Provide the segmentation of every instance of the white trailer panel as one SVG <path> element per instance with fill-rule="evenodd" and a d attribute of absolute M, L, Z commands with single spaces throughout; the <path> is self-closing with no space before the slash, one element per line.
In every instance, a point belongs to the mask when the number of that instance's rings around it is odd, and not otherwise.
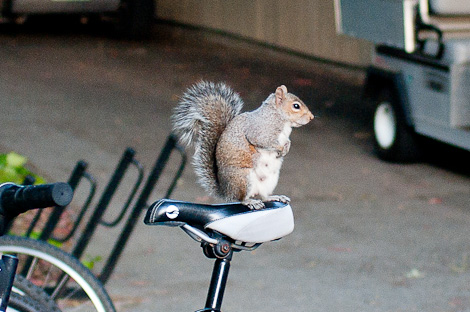
<path fill-rule="evenodd" d="M 408 52 L 413 52 L 415 48 L 415 33 L 414 29 L 415 21 L 415 7 L 418 0 L 335 0 L 336 23 L 338 32 L 353 37 L 367 40 L 376 44 L 383 44 L 399 48 L 404 49 Z"/>

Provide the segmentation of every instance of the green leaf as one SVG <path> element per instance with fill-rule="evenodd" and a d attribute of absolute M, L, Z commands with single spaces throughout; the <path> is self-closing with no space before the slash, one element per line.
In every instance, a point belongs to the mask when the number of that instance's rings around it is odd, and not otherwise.
<path fill-rule="evenodd" d="M 9 182 L 17 183 L 17 184 L 22 182 L 21 176 L 19 176 L 14 168 L 9 167 L 5 167 L 5 168 L 0 169 L 0 183 Z"/>
<path fill-rule="evenodd" d="M 0 169 L 6 166 L 7 164 L 7 154 L 0 154 Z"/>
<path fill-rule="evenodd" d="M 59 241 L 52 239 L 48 239 L 47 242 L 51 245 L 56 246 L 54 247 L 60 248 L 62 247 L 63 243 L 59 242 Z M 36 231 L 33 231 L 30 235 L 29 237 L 33 239 L 38 240 L 40 236 L 40 233 Z"/>
<path fill-rule="evenodd" d="M 12 167 L 14 168 L 18 168 L 23 167 L 27 160 L 27 158 L 21 155 L 14 152 L 11 152 L 6 155 L 6 161 L 7 165 Z"/>
<path fill-rule="evenodd" d="M 102 261 L 102 257 L 101 256 L 97 256 L 93 257 L 89 255 L 86 255 L 86 259 L 84 259 L 81 261 L 84 266 L 91 270 L 94 268 L 95 264 L 96 263 Z"/>
<path fill-rule="evenodd" d="M 45 179 L 33 173 L 26 168 L 24 166 L 28 158 L 14 152 L 11 152 L 7 154 L 0 154 L 0 183 L 8 182 L 12 182 L 18 184 L 23 183 L 25 177 L 29 175 L 33 176 L 36 180 L 35 184 L 42 184 L 46 183 Z"/>
<path fill-rule="evenodd" d="M 45 184 L 46 182 L 46 180 L 40 176 L 39 176 L 35 174 L 29 173 L 34 177 L 36 181 L 35 184 Z"/>

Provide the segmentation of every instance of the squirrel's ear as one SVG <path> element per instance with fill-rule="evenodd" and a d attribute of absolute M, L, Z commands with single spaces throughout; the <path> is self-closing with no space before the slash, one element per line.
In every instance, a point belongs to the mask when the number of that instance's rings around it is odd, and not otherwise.
<path fill-rule="evenodd" d="M 276 101 L 276 105 L 279 105 L 285 99 L 287 92 L 287 88 L 283 85 L 282 85 L 277 88 L 275 93 Z"/>

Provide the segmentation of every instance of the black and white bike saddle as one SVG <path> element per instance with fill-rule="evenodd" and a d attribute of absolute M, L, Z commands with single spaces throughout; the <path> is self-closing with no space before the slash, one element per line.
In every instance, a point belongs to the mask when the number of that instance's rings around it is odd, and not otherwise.
<path fill-rule="evenodd" d="M 258 210 L 251 210 L 246 206 L 239 203 L 208 205 L 166 199 L 162 199 L 150 205 L 143 223 L 150 225 L 180 226 L 194 238 L 197 237 L 204 241 L 215 244 L 218 242 L 211 234 L 215 232 L 227 237 L 235 241 L 246 243 L 263 243 L 281 238 L 292 232 L 294 228 L 294 220 L 292 210 L 289 204 L 278 202 L 265 202 L 266 208 Z"/>

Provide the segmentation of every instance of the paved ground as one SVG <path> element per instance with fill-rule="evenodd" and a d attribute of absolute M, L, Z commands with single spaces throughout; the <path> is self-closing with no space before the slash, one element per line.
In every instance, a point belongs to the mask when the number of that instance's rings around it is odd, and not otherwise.
<path fill-rule="evenodd" d="M 366 123 L 368 113 L 359 103 L 361 72 L 342 69 L 210 33 L 159 25 L 152 40 L 144 43 L 125 42 L 107 38 L 105 32 L 85 29 L 66 30 L 65 25 L 47 29 L 0 27 L 0 152 L 13 150 L 28 156 L 31 165 L 51 181 L 66 180 L 76 161 L 86 159 L 102 190 L 125 147 L 130 146 L 137 150 L 137 157 L 147 169 L 152 165 L 170 129 L 169 117 L 178 97 L 188 85 L 201 79 L 227 82 L 240 92 L 250 110 L 255 107 L 280 84 L 284 84 L 307 102 L 318 117 L 310 125 L 293 131 L 291 151 L 285 161 L 277 191 L 291 197 L 296 220 L 295 232 L 279 241 L 263 245 L 258 250 L 235 255 L 224 304 L 224 311 L 470 311 L 470 173 L 461 168 L 468 165 L 469 154 L 434 144 L 428 146 L 433 159 L 420 164 L 398 165 L 381 162 L 373 155 Z M 203 306 L 212 263 L 203 256 L 198 245 L 178 229 L 146 226 L 139 223 L 107 288 L 120 311 L 193 311 Z M 203 201 L 207 199 L 196 184 L 192 169 L 188 167 L 173 197 L 182 200 Z M 102 255 L 117 231 L 101 229 L 88 252 Z M 110 209 L 118 209 L 128 188 L 124 186 Z M 175 167 L 171 163 L 163 178 L 164 183 Z M 163 186 L 152 195 L 155 200 L 163 195 Z"/>

